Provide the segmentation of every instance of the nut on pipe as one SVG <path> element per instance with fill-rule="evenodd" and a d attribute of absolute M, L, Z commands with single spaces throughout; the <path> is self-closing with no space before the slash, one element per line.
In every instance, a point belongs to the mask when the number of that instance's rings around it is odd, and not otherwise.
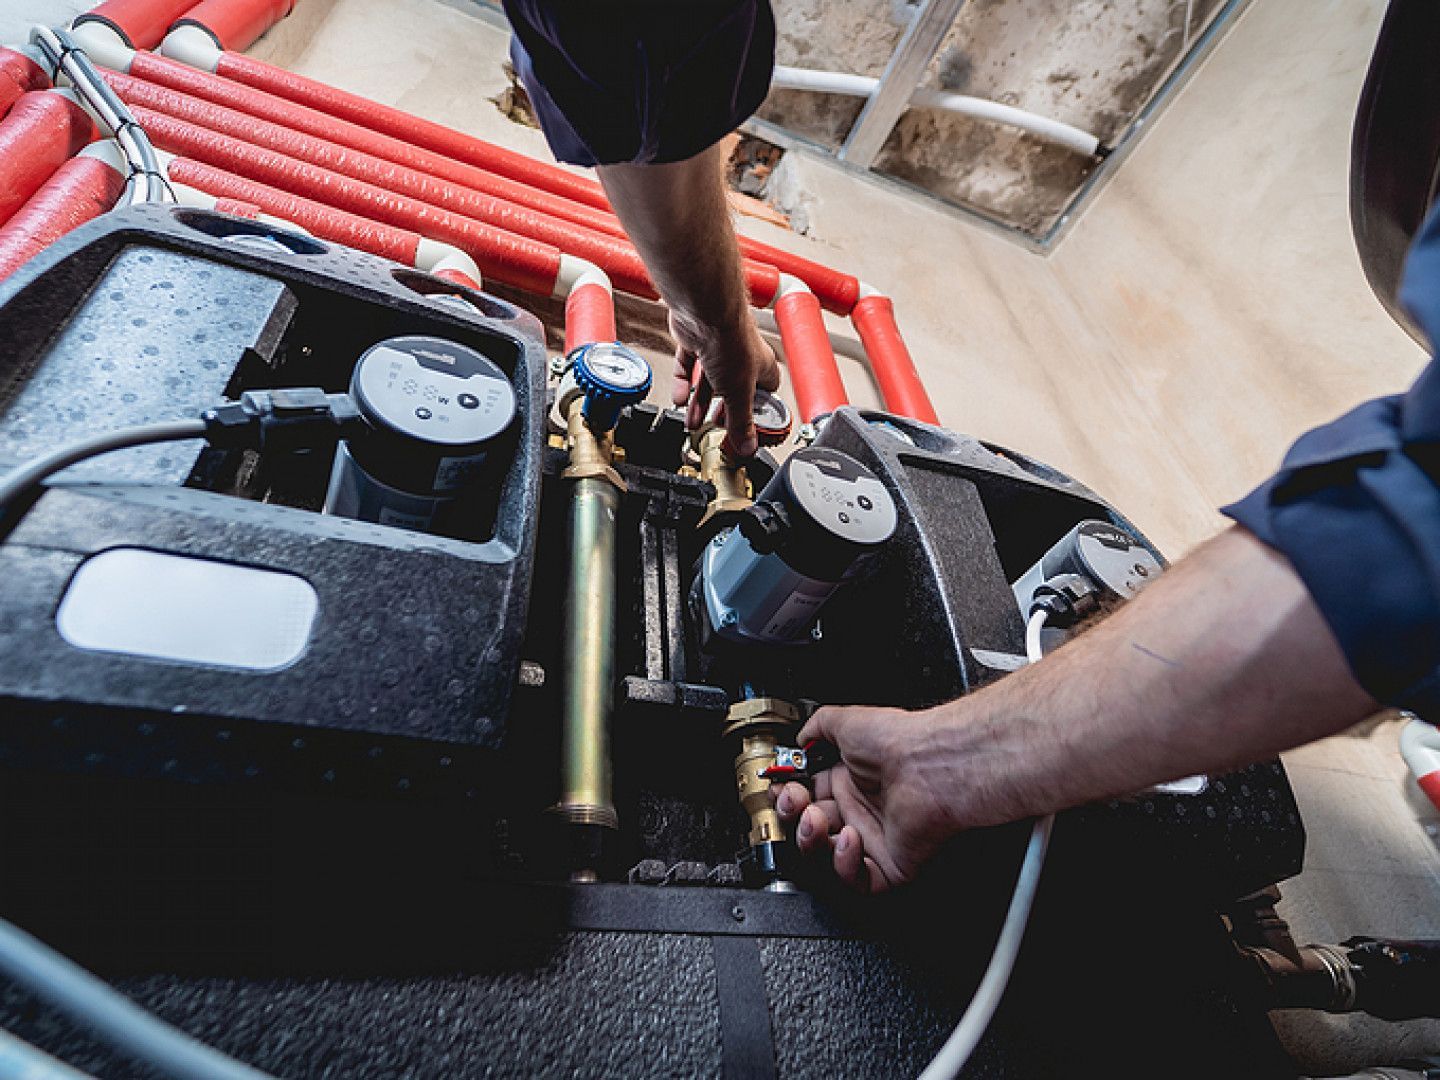
<path fill-rule="evenodd" d="M 734 761 L 734 766 L 739 800 L 750 821 L 749 843 L 752 848 L 785 841 L 785 831 L 770 798 L 771 782 L 761 774 L 776 763 L 776 750 L 783 740 L 792 738 L 800 723 L 799 713 L 792 704 L 776 698 L 760 697 L 737 702 L 729 711 L 723 737 L 728 740 L 734 738 L 740 741 L 740 750 Z"/>

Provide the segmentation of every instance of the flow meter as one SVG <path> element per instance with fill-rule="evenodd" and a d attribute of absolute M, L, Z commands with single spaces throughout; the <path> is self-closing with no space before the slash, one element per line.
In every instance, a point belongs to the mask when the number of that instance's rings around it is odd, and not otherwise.
<path fill-rule="evenodd" d="M 647 361 L 632 349 L 619 342 L 597 342 L 581 346 L 570 353 L 571 368 L 576 386 L 584 396 L 583 414 L 591 429 L 598 432 L 608 432 L 614 428 L 623 408 L 645 400 L 654 376 Z"/>
<path fill-rule="evenodd" d="M 867 557 L 880 550 L 895 532 L 898 520 L 896 505 L 880 479 L 852 456 L 830 448 L 810 447 L 796 451 L 782 464 L 750 509 L 740 515 L 738 525 L 717 535 L 704 549 L 697 585 L 708 629 L 731 641 L 760 644 L 792 644 L 806 639 L 823 605 Z"/>
<path fill-rule="evenodd" d="M 479 475 L 493 445 L 516 419 L 516 398 L 509 379 L 495 362 L 468 345 L 430 336 L 405 336 L 384 340 L 365 352 L 355 366 L 349 391 L 370 428 L 365 436 L 339 444 L 325 504 L 325 513 L 424 531 L 431 528 L 438 512 L 455 501 Z"/>

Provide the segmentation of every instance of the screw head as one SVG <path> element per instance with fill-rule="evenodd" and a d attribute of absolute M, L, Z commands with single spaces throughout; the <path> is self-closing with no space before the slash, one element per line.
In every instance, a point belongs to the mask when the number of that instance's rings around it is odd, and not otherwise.
<path fill-rule="evenodd" d="M 737 923 L 743 923 L 746 919 L 746 913 L 741 905 L 737 904 L 732 907 L 730 914 Z"/>
<path fill-rule="evenodd" d="M 551 375 L 556 378 L 563 378 L 569 367 L 569 358 L 562 354 L 554 356 L 549 360 L 549 370 Z"/>

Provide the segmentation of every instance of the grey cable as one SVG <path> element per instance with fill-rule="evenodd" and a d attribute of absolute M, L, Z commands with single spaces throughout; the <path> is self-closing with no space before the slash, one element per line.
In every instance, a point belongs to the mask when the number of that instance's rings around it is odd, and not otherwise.
<path fill-rule="evenodd" d="M 49 477 L 73 464 L 104 453 L 143 445 L 205 437 L 207 430 L 205 421 L 196 418 L 140 425 L 109 432 L 71 443 L 15 467 L 0 477 L 0 516 L 4 515 L 12 503 Z"/>
<path fill-rule="evenodd" d="M 0 1028 L 0 1080 L 95 1080 L 90 1074 L 84 1073 L 55 1058 Z"/>
<path fill-rule="evenodd" d="M 89 1028 L 126 1053 L 179 1080 L 273 1080 L 269 1076 L 210 1047 L 147 1012 L 94 975 L 5 920 L 0 920 L 0 973 Z"/>
<path fill-rule="evenodd" d="M 1055 819 L 1052 813 L 1036 819 L 1032 829 L 1013 895 L 992 956 L 978 988 L 953 1032 L 921 1076 L 920 1080 L 953 1080 L 964 1067 L 984 1034 L 1004 994 L 1019 953 L 1039 883 Z M 1027 661 L 1035 664 L 1043 657 L 1039 636 L 1049 615 L 1042 610 L 1032 614 L 1027 624 Z"/>
<path fill-rule="evenodd" d="M 38 25 L 31 30 L 31 42 L 41 50 L 58 75 L 63 72 L 119 145 L 131 170 L 126 182 L 126 205 L 135 205 L 151 202 L 174 202 L 174 197 L 150 140 L 124 103 L 98 72 L 86 54 L 66 31 Z"/>

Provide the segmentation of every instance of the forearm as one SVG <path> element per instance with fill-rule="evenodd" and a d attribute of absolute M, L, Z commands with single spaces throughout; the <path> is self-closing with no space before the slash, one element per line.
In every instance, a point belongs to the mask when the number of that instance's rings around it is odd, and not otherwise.
<path fill-rule="evenodd" d="M 600 166 L 598 172 L 612 206 L 640 253 L 662 297 L 675 315 L 708 331 L 741 330 L 749 326 L 748 299 L 741 272 L 741 258 L 728 211 L 719 145 L 685 161 L 666 164 Z"/>
<path fill-rule="evenodd" d="M 1220 771 L 1273 756 L 1279 751 L 1340 730 L 1379 708 L 1354 681 L 1336 642 L 1287 561 L 1240 528 L 1233 528 L 1182 562 L 1127 606 L 1034 667 L 1018 672 L 991 688 L 943 707 L 928 742 L 937 789 L 954 793 L 955 825 L 966 827 L 1042 813 L 1137 790 L 1154 783 L 1196 773 Z"/>

